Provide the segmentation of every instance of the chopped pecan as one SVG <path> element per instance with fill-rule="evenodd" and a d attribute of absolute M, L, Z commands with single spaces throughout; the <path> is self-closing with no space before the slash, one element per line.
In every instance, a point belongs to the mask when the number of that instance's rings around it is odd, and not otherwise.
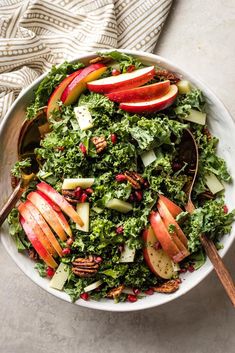
<path fill-rule="evenodd" d="M 114 299 L 120 296 L 123 291 L 125 287 L 124 285 L 121 285 L 112 289 L 107 293 L 107 297 L 109 298 L 113 298 Z"/>
<path fill-rule="evenodd" d="M 209 191 L 206 191 L 204 192 L 200 194 L 199 193 L 199 197 L 203 198 L 204 199 L 213 199 L 214 198 L 214 194 Z"/>
<path fill-rule="evenodd" d="M 142 186 L 144 186 L 145 182 L 141 175 L 133 171 L 132 172 L 128 171 L 127 171 L 123 174 L 126 176 L 126 180 L 131 184 L 133 188 L 137 190 L 140 189 L 141 189 Z"/>
<path fill-rule="evenodd" d="M 93 136 L 92 141 L 96 148 L 96 150 L 98 154 L 102 152 L 107 146 L 107 142 L 104 136 L 99 136 L 101 137 L 94 137 Z"/>
<path fill-rule="evenodd" d="M 94 58 L 89 61 L 89 64 L 94 64 L 100 62 L 104 63 L 108 63 L 108 62 L 112 61 L 112 58 L 99 56 L 95 58 Z"/>
<path fill-rule="evenodd" d="M 179 280 L 170 280 L 158 286 L 154 287 L 153 286 L 153 290 L 156 292 L 163 293 L 169 294 L 167 293 L 172 293 L 178 290 L 179 288 Z"/>
<path fill-rule="evenodd" d="M 73 264 L 72 271 L 74 274 L 80 277 L 90 277 L 96 274 L 98 270 L 99 266 L 99 264 L 95 261 L 95 257 L 94 256 L 90 256 L 87 258 L 80 258 L 74 259 L 76 260 L 71 263 Z"/>
<path fill-rule="evenodd" d="M 205 135 L 206 135 L 208 140 L 209 140 L 213 137 L 212 136 L 209 130 L 207 129 L 209 128 L 204 128 L 203 131 Z"/>
<path fill-rule="evenodd" d="M 75 192 L 74 190 L 70 190 L 62 189 L 62 194 L 67 201 L 72 204 L 77 204 L 79 202 L 79 198 L 77 197 Z"/>
<path fill-rule="evenodd" d="M 170 81 L 172 85 L 173 84 L 176 83 L 180 81 L 180 78 L 175 74 L 167 70 L 156 70 L 155 73 L 155 75 L 161 78 L 165 78 L 165 79 Z"/>
<path fill-rule="evenodd" d="M 30 258 L 31 259 L 35 261 L 39 260 L 39 257 L 36 251 L 32 248 L 33 249 L 28 249 L 27 252 L 28 250 L 28 254 Z"/>
<path fill-rule="evenodd" d="M 18 184 L 20 179 L 15 176 L 12 174 L 11 175 L 11 185 L 14 190 Z"/>

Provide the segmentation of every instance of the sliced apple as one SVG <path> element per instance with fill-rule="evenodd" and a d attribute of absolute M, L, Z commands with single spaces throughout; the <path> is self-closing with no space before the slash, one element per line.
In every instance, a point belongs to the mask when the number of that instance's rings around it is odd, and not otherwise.
<path fill-rule="evenodd" d="M 54 202 L 71 218 L 74 222 L 81 226 L 83 226 L 84 223 L 83 222 L 78 214 L 70 204 L 66 201 L 64 197 L 60 194 L 48 184 L 44 182 L 40 182 L 42 183 L 37 184 L 37 189 L 42 192 L 44 193 Z"/>
<path fill-rule="evenodd" d="M 175 229 L 175 233 L 177 233 L 177 235 L 182 244 L 187 248 L 187 242 L 188 244 L 187 238 L 178 224 L 166 206 L 161 200 L 160 198 L 157 205 L 157 207 L 158 211 L 164 223 L 167 228 L 167 230 L 170 225 L 173 225 Z M 189 255 L 189 254 L 190 253 L 186 254 Z M 174 234 L 173 232 L 172 234 Z"/>
<path fill-rule="evenodd" d="M 78 75 L 79 75 L 82 70 L 83 69 L 80 69 L 71 74 L 67 77 L 56 87 L 54 91 L 51 95 L 48 102 L 46 115 L 47 113 L 47 117 L 48 119 L 50 115 L 53 110 L 58 109 L 58 102 L 61 98 L 61 96 L 65 89 L 72 80 Z"/>
<path fill-rule="evenodd" d="M 166 94 L 168 91 L 170 86 L 170 82 L 171 81 L 168 80 L 160 82 L 154 84 L 148 85 L 141 87 L 134 88 L 118 91 L 113 92 L 106 95 L 111 101 L 118 102 L 132 102 L 145 101 L 155 99 Z"/>
<path fill-rule="evenodd" d="M 48 239 L 46 235 L 30 212 L 25 203 L 20 203 L 18 207 L 18 210 L 20 214 L 25 220 L 28 224 L 29 223 L 34 233 L 37 235 L 38 239 L 49 253 L 53 256 L 57 255 L 56 254 L 56 252 L 52 245 Z"/>
<path fill-rule="evenodd" d="M 66 235 L 59 221 L 58 220 L 56 213 L 43 197 L 36 192 L 32 192 L 28 194 L 27 199 L 32 202 L 35 207 L 37 208 L 44 218 L 59 237 L 62 241 L 66 241 Z"/>
<path fill-rule="evenodd" d="M 31 202 L 27 200 L 25 203 L 25 205 L 33 217 L 40 227 L 47 237 L 53 247 L 59 256 L 62 256 L 62 249 L 59 243 L 48 225 L 44 219 L 41 214 L 37 209 Z"/>
<path fill-rule="evenodd" d="M 154 77 L 155 71 L 154 66 L 150 66 L 128 73 L 121 74 L 117 76 L 113 76 L 101 79 L 88 83 L 87 86 L 90 91 L 100 93 L 109 93 L 122 90 L 126 90 L 126 89 L 139 87 L 148 82 Z"/>
<path fill-rule="evenodd" d="M 168 93 L 161 97 L 156 99 L 146 101 L 146 100 L 141 101 L 133 103 L 130 103 L 126 102 L 120 103 L 120 109 L 133 113 L 146 113 L 157 112 L 167 108 L 171 105 L 172 105 L 176 98 L 177 97 L 178 89 L 176 85 L 171 85 Z"/>
<path fill-rule="evenodd" d="M 173 217 L 175 218 L 182 212 L 184 211 L 177 205 L 172 201 L 163 195 L 159 195 L 159 199 L 157 200 L 161 201 L 161 203 L 165 204 L 165 205 Z"/>
<path fill-rule="evenodd" d="M 57 218 L 62 227 L 69 237 L 72 237 L 72 232 L 70 227 L 66 219 L 59 206 L 54 203 L 49 197 L 42 192 L 38 190 L 37 189 L 37 193 L 41 195 L 48 203 L 53 209 L 56 213 Z"/>
<path fill-rule="evenodd" d="M 156 237 L 151 227 L 147 228 L 143 233 L 144 246 L 143 253 L 146 263 L 152 272 L 156 275 L 162 277 L 160 278 L 168 279 L 172 278 L 175 273 L 175 272 L 171 258 L 169 257 L 163 249 L 156 249 L 155 246 L 156 241 Z"/>
<path fill-rule="evenodd" d="M 64 104 L 67 105 L 73 104 L 78 98 L 82 92 L 86 89 L 87 86 L 86 83 L 95 80 L 101 76 L 106 70 L 107 68 L 104 64 L 100 63 L 96 63 L 88 66 L 83 69 L 82 70 L 68 85 L 63 92 L 61 96 L 61 99 Z"/>
<path fill-rule="evenodd" d="M 163 249 L 173 261 L 177 263 L 181 261 L 185 257 L 181 252 L 171 237 L 171 236 L 161 218 L 160 214 L 157 212 L 152 212 L 150 216 L 150 223 L 153 230 L 155 234 L 156 238 L 160 243 Z"/>
<path fill-rule="evenodd" d="M 78 229 L 85 232 L 89 232 L 89 222 L 90 206 L 89 202 L 85 202 L 87 203 L 78 203 L 76 209 L 82 220 L 84 224 L 82 227 L 78 225 L 77 224 L 77 229 Z"/>
<path fill-rule="evenodd" d="M 57 268 L 57 264 L 53 258 L 50 254 L 45 248 L 39 240 L 37 236 L 34 232 L 32 228 L 30 223 L 28 223 L 21 215 L 20 218 L 20 222 L 26 234 L 33 247 L 36 251 L 42 260 L 49 266 L 53 268 Z"/>

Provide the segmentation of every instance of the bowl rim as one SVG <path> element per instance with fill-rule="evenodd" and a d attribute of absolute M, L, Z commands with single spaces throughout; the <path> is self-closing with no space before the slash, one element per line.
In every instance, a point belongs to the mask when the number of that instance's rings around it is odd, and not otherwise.
<path fill-rule="evenodd" d="M 165 297 L 164 302 L 158 303 L 157 299 L 153 301 L 140 300 L 135 303 L 120 303 L 116 304 L 102 300 L 97 302 L 95 301 L 84 301 L 80 299 L 73 304 L 93 309 L 115 312 L 128 312 L 148 309 L 165 304 L 184 295 L 205 279 L 213 270 L 213 266 L 210 262 L 199 278 L 194 281 L 193 284 L 187 286 L 183 289 Z M 235 127 L 235 123 L 229 111 L 212 90 L 203 82 L 194 75 L 192 75 L 182 68 L 169 60 L 159 55 L 134 50 L 124 49 L 103 49 L 98 52 L 103 53 L 115 50 L 124 53 L 139 57 L 146 61 L 153 62 L 155 66 L 158 63 L 163 66 L 169 66 L 172 71 L 179 72 L 182 76 L 187 78 L 203 91 L 206 96 L 211 98 L 219 108 L 223 110 L 223 111 L 234 127 Z M 33 277 L 26 271 L 19 257 L 15 257 L 8 245 L 5 237 L 1 235 L 1 240 L 4 247 L 10 256 L 17 265 L 32 281 L 51 294 L 64 301 L 71 302 L 69 298 L 65 292 L 55 290 L 44 284 L 38 279 L 41 279 L 38 274 Z M 0 123 L 0 135 L 8 123 L 12 113 L 19 103 L 30 91 L 35 89 L 42 79 L 46 77 L 49 71 L 47 71 L 31 83 L 27 88 L 23 90 L 11 106 L 7 113 Z M 225 255 L 231 246 L 235 238 L 235 232 L 231 232 L 223 249 L 219 251 L 221 258 Z M 72 63 L 79 61 L 86 61 L 98 55 L 97 52 L 89 52 L 86 54 L 78 55 L 77 57 L 68 61 Z"/>

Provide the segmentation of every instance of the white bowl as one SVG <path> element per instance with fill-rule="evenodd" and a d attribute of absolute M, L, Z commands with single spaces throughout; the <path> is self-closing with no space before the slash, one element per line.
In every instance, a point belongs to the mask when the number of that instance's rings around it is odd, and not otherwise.
<path fill-rule="evenodd" d="M 235 153 L 235 138 L 231 137 L 233 132 L 235 137 L 235 128 L 233 120 L 224 106 L 211 90 L 204 84 L 167 60 L 159 56 L 142 52 L 123 50 L 125 53 L 137 56 L 144 62 L 150 64 L 157 64 L 165 68 L 178 73 L 188 80 L 194 85 L 203 91 L 207 101 L 209 122 L 210 131 L 220 139 L 218 152 L 226 161 L 233 180 L 235 180 L 235 165 L 233 160 Z M 1 188 L 0 199 L 0 206 L 6 201 L 11 192 L 10 179 L 10 170 L 17 158 L 17 141 L 21 125 L 25 117 L 25 109 L 32 100 L 34 91 L 46 74 L 44 74 L 31 84 L 16 100 L 0 125 L 0 164 L 1 168 L 0 181 Z M 164 304 L 175 299 L 186 293 L 199 283 L 211 272 L 213 268 L 208 258 L 206 262 L 199 270 L 192 273 L 188 273 L 183 276 L 183 280 L 179 290 L 174 293 L 169 295 L 156 293 L 152 296 L 148 296 L 134 303 L 127 303 L 129 302 L 115 304 L 112 300 L 92 301 L 77 300 L 76 304 L 90 308 L 111 311 L 117 311 L 122 312 L 139 310 L 153 307 Z M 26 275 L 42 288 L 53 295 L 66 301 L 70 301 L 69 296 L 65 293 L 50 288 L 48 279 L 41 278 L 34 268 L 34 263 L 26 256 L 18 252 L 14 243 L 8 233 L 8 227 L 6 221 L 1 231 L 1 239 L 5 248 L 15 262 Z M 230 210 L 235 208 L 235 187 L 233 183 L 226 186 L 226 204 Z M 219 252 L 221 256 L 225 255 L 232 243 L 235 237 L 235 225 L 233 225 L 231 234 L 223 237 L 222 242 L 224 247 Z M 86 62 L 97 54 L 88 54 L 90 55 L 79 56 L 74 62 L 79 60 Z"/>

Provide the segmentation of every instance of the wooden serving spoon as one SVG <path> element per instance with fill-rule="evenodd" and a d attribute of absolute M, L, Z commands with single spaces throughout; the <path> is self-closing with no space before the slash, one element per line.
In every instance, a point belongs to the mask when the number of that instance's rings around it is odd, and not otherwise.
<path fill-rule="evenodd" d="M 26 190 L 31 180 L 36 177 L 36 173 L 38 172 L 39 168 L 38 161 L 34 152 L 35 148 L 40 147 L 40 142 L 44 134 L 44 133 L 48 132 L 49 128 L 48 122 L 46 121 L 43 113 L 40 113 L 35 119 L 31 120 L 26 120 L 24 121 L 20 131 L 17 147 L 18 149 L 18 160 L 22 160 L 30 157 L 31 162 L 31 166 L 29 168 L 25 169 L 19 182 L 15 189 L 13 191 L 6 203 L 0 211 L 0 227 L 6 219 L 10 212 L 16 204 L 20 199 L 22 195 Z"/>
<path fill-rule="evenodd" d="M 231 301 L 235 308 L 235 286 L 232 278 L 219 255 L 215 245 L 213 241 L 208 238 L 203 234 L 200 234 L 200 240 L 202 245 L 208 257 L 213 265 L 218 277 Z M 193 135 L 189 129 L 186 129 L 184 135 L 180 149 L 182 152 L 182 161 L 193 164 L 193 172 L 191 184 L 187 188 L 188 200 L 185 208 L 190 214 L 196 209 L 191 199 L 191 195 L 196 178 L 198 170 L 198 162 L 199 160 L 198 147 Z"/>

